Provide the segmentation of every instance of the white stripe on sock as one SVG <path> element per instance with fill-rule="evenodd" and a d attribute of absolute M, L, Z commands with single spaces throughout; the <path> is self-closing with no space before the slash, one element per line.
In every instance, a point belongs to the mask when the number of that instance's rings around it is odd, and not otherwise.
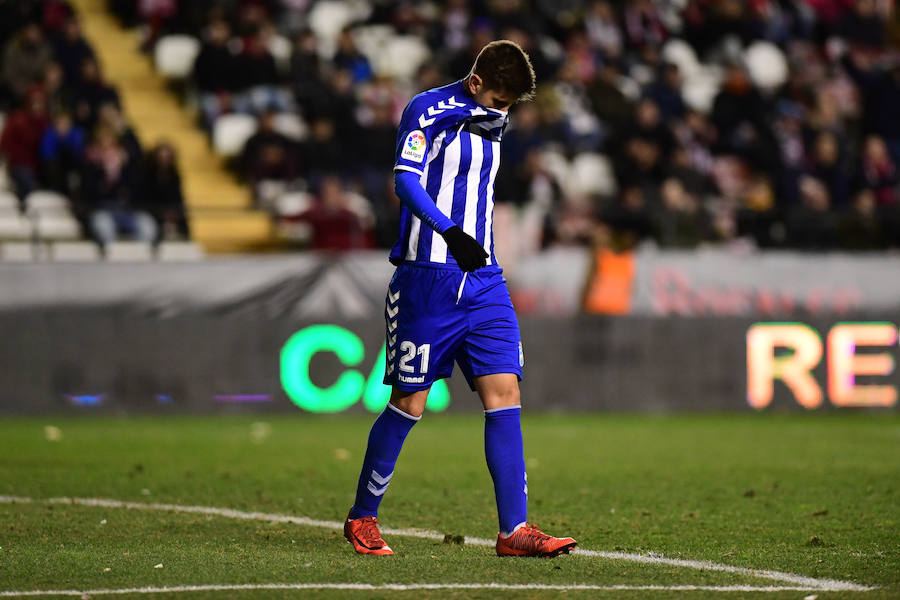
<path fill-rule="evenodd" d="M 523 521 L 514 527 L 513 531 L 508 533 L 506 532 L 500 532 L 499 534 L 501 538 L 506 539 L 507 539 L 512 535 L 518 530 L 526 525 L 526 522 Z"/>
<path fill-rule="evenodd" d="M 522 405 L 516 405 L 514 406 L 502 407 L 490 409 L 485 409 L 484 412 L 486 414 L 490 414 L 501 411 L 516 409 L 520 409 Z"/>
<path fill-rule="evenodd" d="M 421 415 L 417 417 L 409 414 L 398 408 L 389 402 L 387 405 L 387 407 L 402 416 L 408 419 L 413 421 L 417 421 L 421 419 Z"/>

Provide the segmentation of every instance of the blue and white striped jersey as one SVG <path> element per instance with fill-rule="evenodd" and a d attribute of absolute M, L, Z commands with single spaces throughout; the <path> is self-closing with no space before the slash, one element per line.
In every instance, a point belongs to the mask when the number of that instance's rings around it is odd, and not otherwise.
<path fill-rule="evenodd" d="M 480 243 L 490 255 L 486 264 L 496 264 L 493 245 L 492 221 L 495 179 L 500 161 L 500 141 L 508 122 L 507 112 L 481 107 L 466 93 L 462 80 L 452 84 L 423 92 L 412 99 L 405 109 L 400 123 L 394 170 L 405 170 L 419 175 L 421 184 L 441 212 Z M 390 254 L 391 262 L 417 262 L 455 264 L 455 260 L 448 250 L 444 239 L 403 205 L 401 209 L 400 235 Z"/>

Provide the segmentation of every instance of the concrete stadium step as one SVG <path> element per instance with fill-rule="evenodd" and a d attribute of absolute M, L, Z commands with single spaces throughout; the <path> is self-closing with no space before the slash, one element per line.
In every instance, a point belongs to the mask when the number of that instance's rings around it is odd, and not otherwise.
<path fill-rule="evenodd" d="M 224 161 L 214 153 L 207 137 L 196 125 L 196 115 L 181 104 L 168 89 L 166 81 L 155 72 L 150 58 L 139 51 L 140 37 L 137 31 L 123 30 L 107 10 L 105 0 L 73 0 L 73 4 L 83 23 L 85 33 L 98 53 L 106 78 L 118 87 L 126 114 L 143 144 L 148 147 L 162 138 L 171 142 L 177 151 L 186 203 L 194 239 L 209 253 L 250 251 L 275 247 L 274 229 L 267 214 L 253 210 L 250 190 L 225 169 Z"/>
<path fill-rule="evenodd" d="M 203 239 L 204 250 L 211 253 L 234 253 L 238 252 L 270 250 L 278 247 L 274 237 L 274 229 L 270 215 L 261 211 L 200 210 L 192 211 L 190 221 L 194 238 L 198 240 Z"/>

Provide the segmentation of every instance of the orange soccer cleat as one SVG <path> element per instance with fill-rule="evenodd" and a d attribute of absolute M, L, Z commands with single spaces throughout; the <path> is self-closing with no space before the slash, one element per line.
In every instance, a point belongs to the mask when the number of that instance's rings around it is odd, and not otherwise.
<path fill-rule="evenodd" d="M 505 539 L 499 535 L 496 544 L 496 552 L 498 556 L 520 556 L 543 557 L 554 557 L 564 553 L 568 554 L 578 543 L 571 537 L 558 538 L 545 534 L 535 525 L 527 523 L 515 531 L 512 535 Z"/>
<path fill-rule="evenodd" d="M 344 525 L 344 537 L 353 545 L 356 552 L 362 554 L 385 555 L 393 555 L 393 551 L 382 538 L 378 528 L 376 517 L 368 516 L 355 519 L 350 519 L 349 514 Z"/>

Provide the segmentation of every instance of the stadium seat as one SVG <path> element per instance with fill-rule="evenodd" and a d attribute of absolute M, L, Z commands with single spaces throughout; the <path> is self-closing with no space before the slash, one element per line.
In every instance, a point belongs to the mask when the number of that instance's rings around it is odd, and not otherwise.
<path fill-rule="evenodd" d="M 13 191 L 13 183 L 10 178 L 5 167 L 0 163 L 0 191 Z M 0 123 L 0 132 L 2 132 L 2 123 Z"/>
<path fill-rule="evenodd" d="M 0 261 L 5 262 L 32 262 L 37 260 L 37 253 L 34 244 L 27 242 L 5 242 L 0 245 Z"/>
<path fill-rule="evenodd" d="M 784 84 L 788 76 L 788 64 L 783 52 L 773 43 L 765 41 L 756 41 L 745 50 L 743 57 L 750 77 L 757 86 L 764 90 L 773 90 Z"/>
<path fill-rule="evenodd" d="M 567 195 L 571 193 L 571 168 L 565 156 L 558 152 L 550 150 L 541 153 L 541 161 L 542 165 L 553 177 Z"/>
<path fill-rule="evenodd" d="M 7 210 L 12 210 L 19 211 L 19 200 L 13 193 L 1 190 L 0 191 L 0 211 Z"/>
<path fill-rule="evenodd" d="M 431 54 L 427 46 L 419 36 L 409 35 L 391 37 L 384 52 L 378 54 L 378 58 L 373 62 L 373 66 L 378 74 L 391 76 L 405 80 L 411 80 L 421 65 L 430 58 Z"/>
<path fill-rule="evenodd" d="M 325 56 L 330 56 L 334 53 L 336 40 L 343 29 L 355 21 L 364 21 L 371 11 L 371 7 L 368 3 L 362 2 L 351 3 L 340 0 L 326 0 L 315 3 L 309 12 L 308 19 L 309 26 L 322 43 Z"/>
<path fill-rule="evenodd" d="M 283 112 L 275 115 L 273 122 L 273 127 L 275 131 L 295 141 L 300 141 L 306 138 L 308 134 L 308 128 L 306 123 L 298 114 L 291 112 Z"/>
<path fill-rule="evenodd" d="M 309 194 L 305 192 L 292 192 L 279 196 L 275 202 L 275 212 L 277 216 L 284 217 L 289 217 L 299 215 L 312 207 L 313 201 L 313 197 Z"/>
<path fill-rule="evenodd" d="M 665 62 L 677 65 L 682 76 L 686 79 L 693 76 L 702 67 L 692 46 L 682 39 L 674 38 L 664 44 L 662 51 L 662 57 Z"/>
<path fill-rule="evenodd" d="M 720 89 L 721 74 L 718 69 L 701 67 L 689 78 L 685 79 L 682 89 L 682 95 L 687 106 L 693 110 L 706 114 L 710 113 L 716 95 Z"/>
<path fill-rule="evenodd" d="M 352 35 L 357 48 L 373 63 L 378 60 L 378 55 L 384 51 L 390 41 L 396 34 L 394 29 L 391 25 L 383 24 L 374 24 L 355 27 L 352 31 Z"/>
<path fill-rule="evenodd" d="M 258 125 L 256 118 L 246 114 L 227 114 L 221 116 L 215 121 L 213 131 L 213 145 L 217 153 L 226 157 L 232 157 L 240 154 L 247 140 L 256 132 Z"/>
<path fill-rule="evenodd" d="M 54 262 L 95 262 L 101 260 L 101 254 L 100 249 L 94 242 L 86 241 L 64 241 L 51 244 L 49 254 L 50 260 Z"/>
<path fill-rule="evenodd" d="M 200 50 L 201 44 L 197 39 L 189 35 L 165 35 L 157 41 L 154 50 L 154 60 L 156 68 L 163 76 L 172 79 L 184 79 L 190 76 L 195 59 Z"/>
<path fill-rule="evenodd" d="M 26 196 L 25 201 L 25 212 L 30 216 L 34 214 L 49 211 L 69 210 L 70 206 L 69 200 L 64 196 L 56 192 L 48 190 L 36 190 Z"/>
<path fill-rule="evenodd" d="M 33 226 L 30 220 L 19 213 L 17 208 L 0 210 L 0 239 L 9 240 L 27 240 L 31 239 L 33 231 Z"/>
<path fill-rule="evenodd" d="M 348 200 L 348 209 L 357 215 L 366 227 L 374 226 L 375 218 L 372 208 L 371 203 L 367 198 L 360 194 L 355 192 L 345 192 L 345 196 Z"/>
<path fill-rule="evenodd" d="M 279 70 L 286 73 L 289 69 L 290 63 L 290 59 L 293 49 L 292 45 L 289 39 L 284 36 L 279 34 L 275 34 L 268 40 L 267 45 L 268 50 L 275 60 Z"/>
<path fill-rule="evenodd" d="M 581 194 L 611 196 L 615 193 L 617 188 L 615 178 L 611 164 L 608 158 L 601 153 L 579 153 L 572 161 L 571 175 L 573 180 L 573 188 L 575 192 Z"/>
<path fill-rule="evenodd" d="M 112 262 L 146 262 L 152 260 L 153 256 L 153 249 L 151 245 L 147 243 L 135 241 L 116 241 L 107 245 L 105 249 L 105 256 L 107 261 Z"/>
<path fill-rule="evenodd" d="M 173 242 L 167 241 L 159 244 L 156 254 L 157 260 L 165 262 L 195 262 L 203 260 L 205 256 L 201 247 L 197 244 L 193 242 Z"/>
<path fill-rule="evenodd" d="M 35 227 L 35 232 L 38 238 L 42 240 L 52 241 L 59 240 L 76 240 L 82 238 L 82 231 L 80 223 L 66 210 L 46 210 L 31 217 Z"/>

